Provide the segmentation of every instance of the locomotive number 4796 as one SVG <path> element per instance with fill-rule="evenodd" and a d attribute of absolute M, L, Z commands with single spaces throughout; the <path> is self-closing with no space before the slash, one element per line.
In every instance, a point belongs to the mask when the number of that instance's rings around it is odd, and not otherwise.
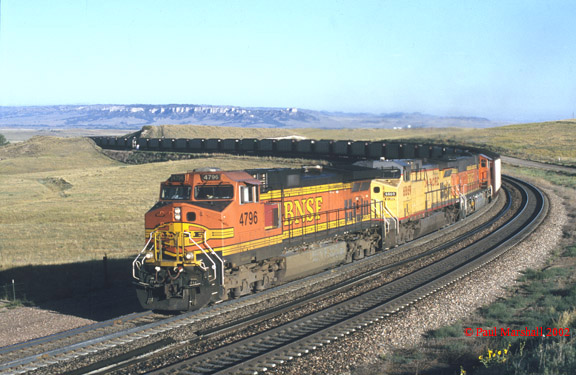
<path fill-rule="evenodd" d="M 248 225 L 257 224 L 258 220 L 256 211 L 250 212 L 245 212 L 240 215 L 239 225 Z"/>

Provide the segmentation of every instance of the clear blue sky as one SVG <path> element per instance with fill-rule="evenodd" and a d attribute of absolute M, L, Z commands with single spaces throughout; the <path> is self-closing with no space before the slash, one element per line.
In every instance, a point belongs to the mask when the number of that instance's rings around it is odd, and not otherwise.
<path fill-rule="evenodd" d="M 576 109 L 576 0 L 515 1 L 489 0 L 290 1 L 148 0 L 1 0 L 0 45 L 0 105 L 95 104 L 163 104 L 174 103 L 306 108 L 320 110 L 379 113 L 416 111 L 437 115 L 480 116 L 498 120 L 552 120 L 569 118 Z"/>

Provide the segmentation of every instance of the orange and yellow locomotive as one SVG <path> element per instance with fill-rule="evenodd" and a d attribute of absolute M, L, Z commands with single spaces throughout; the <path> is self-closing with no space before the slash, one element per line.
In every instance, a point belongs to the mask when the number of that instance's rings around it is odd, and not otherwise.
<path fill-rule="evenodd" d="M 133 275 L 136 280 L 138 297 L 144 307 L 159 310 L 188 310 L 251 293 L 370 255 L 379 250 L 400 244 L 433 231 L 459 219 L 488 203 L 499 187 L 499 160 L 482 155 L 471 155 L 452 160 L 425 164 L 419 160 L 366 161 L 340 166 L 310 166 L 299 169 L 256 169 L 240 171 L 223 171 L 216 169 L 202 169 L 172 176 L 161 185 L 159 202 L 145 214 L 146 245 L 133 263 Z"/>

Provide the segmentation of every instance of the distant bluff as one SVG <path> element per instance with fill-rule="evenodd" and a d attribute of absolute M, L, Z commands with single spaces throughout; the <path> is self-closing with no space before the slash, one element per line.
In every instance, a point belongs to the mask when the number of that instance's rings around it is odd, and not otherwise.
<path fill-rule="evenodd" d="M 281 128 L 322 128 L 326 129 L 355 128 L 380 128 L 391 129 L 395 128 L 446 127 L 474 127 L 481 128 L 501 125 L 485 118 L 473 117 L 442 117 L 418 113 L 404 113 L 400 112 L 383 114 L 349 113 L 317 111 L 295 108 L 251 108 L 231 106 L 168 104 L 170 105 L 94 105 L 74 106 L 70 105 L 23 107 L 0 107 L 0 127 L 57 128 L 127 129 L 137 130 L 143 126 L 156 125 L 173 125 L 192 124 L 216 126 Z"/>

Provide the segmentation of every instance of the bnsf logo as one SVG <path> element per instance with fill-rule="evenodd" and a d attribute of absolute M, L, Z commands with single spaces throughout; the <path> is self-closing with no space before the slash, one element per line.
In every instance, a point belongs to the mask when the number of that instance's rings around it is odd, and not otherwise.
<path fill-rule="evenodd" d="M 314 219 L 319 220 L 321 216 L 317 215 L 320 211 L 322 206 L 323 201 L 323 197 L 316 197 L 314 198 L 306 198 L 299 200 L 291 201 L 287 201 L 284 203 L 285 213 L 285 219 L 295 219 L 291 222 L 294 224 L 298 224 L 302 221 L 310 222 L 314 220 Z"/>

